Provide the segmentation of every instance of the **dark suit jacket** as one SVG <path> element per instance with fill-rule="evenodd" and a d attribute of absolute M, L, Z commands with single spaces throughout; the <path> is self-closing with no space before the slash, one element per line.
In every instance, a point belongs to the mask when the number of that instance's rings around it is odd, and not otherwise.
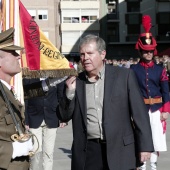
<path fill-rule="evenodd" d="M 39 79 L 23 79 L 24 90 L 25 91 L 23 92 L 28 94 L 28 90 L 30 95 L 34 89 L 34 93 L 35 93 L 35 89 L 39 91 L 41 90 L 41 94 L 42 92 L 43 96 L 34 96 L 30 98 L 25 100 L 25 111 L 26 125 L 29 125 L 30 128 L 38 128 L 41 124 L 43 120 L 44 120 L 48 127 L 51 128 L 55 128 L 59 126 L 59 120 L 56 114 L 56 108 L 58 104 L 59 99 L 62 97 L 63 93 L 64 82 L 59 84 L 54 87 L 49 87 L 49 91 L 46 93 L 44 93 L 42 89 L 41 82 Z"/>
<path fill-rule="evenodd" d="M 136 165 L 135 146 L 138 152 L 147 151 L 154 151 L 153 145 L 150 124 L 149 120 L 149 116 L 146 108 L 136 79 L 134 74 L 132 70 L 124 68 L 117 67 L 106 65 L 105 76 L 104 98 L 103 107 L 103 128 L 107 143 L 107 157 L 108 163 L 110 170 L 123 170 L 134 169 Z M 70 101 L 65 96 L 59 105 L 60 114 L 62 121 L 67 121 L 72 119 L 73 125 L 73 134 L 72 157 L 72 170 L 83 170 L 85 163 L 86 156 L 87 136 L 87 126 L 86 103 L 85 73 L 80 73 L 76 81 L 76 88 L 75 97 Z"/>
<path fill-rule="evenodd" d="M 18 134 L 16 130 L 15 126 L 9 111 L 7 104 L 6 104 L 2 95 L 1 90 L 0 93 L 0 169 L 20 170 L 24 170 L 28 169 L 29 165 L 28 160 L 29 160 L 28 156 L 18 157 L 14 159 L 12 159 L 13 149 L 11 137 L 14 134 Z M 17 121 L 21 128 L 22 132 L 24 132 L 24 126 L 22 122 L 24 117 L 24 111 L 23 106 L 19 101 L 15 99 L 13 95 L 5 85 L 3 85 L 6 95 L 8 99 L 11 104 L 13 110 Z"/>

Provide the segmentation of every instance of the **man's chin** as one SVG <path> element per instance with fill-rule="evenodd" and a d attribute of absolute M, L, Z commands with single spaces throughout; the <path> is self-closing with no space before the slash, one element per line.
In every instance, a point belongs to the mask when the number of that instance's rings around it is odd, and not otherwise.
<path fill-rule="evenodd" d="M 147 59 L 145 58 L 142 60 L 147 63 L 151 62 L 152 60 L 152 58 Z"/>
<path fill-rule="evenodd" d="M 88 67 L 84 67 L 84 69 L 88 72 L 92 71 L 92 69 L 91 68 L 87 66 Z"/>
<path fill-rule="evenodd" d="M 17 71 L 13 73 L 13 77 L 14 76 L 22 71 L 21 70 L 20 68 L 18 71 L 17 69 Z"/>

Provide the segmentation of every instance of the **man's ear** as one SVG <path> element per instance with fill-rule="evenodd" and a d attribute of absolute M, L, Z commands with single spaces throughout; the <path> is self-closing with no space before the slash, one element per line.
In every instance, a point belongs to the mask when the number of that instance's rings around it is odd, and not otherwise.
<path fill-rule="evenodd" d="M 106 50 L 104 50 L 101 52 L 101 56 L 102 60 L 104 60 L 106 55 Z"/>

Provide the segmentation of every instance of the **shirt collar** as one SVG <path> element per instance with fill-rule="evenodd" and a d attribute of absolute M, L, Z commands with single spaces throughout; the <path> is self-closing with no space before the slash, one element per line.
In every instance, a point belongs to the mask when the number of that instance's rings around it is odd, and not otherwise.
<path fill-rule="evenodd" d="M 105 70 L 105 64 L 104 64 L 101 70 L 102 71 L 99 71 L 98 75 L 97 75 L 99 79 L 103 80 L 102 79 L 104 78 Z M 88 76 L 86 71 L 85 74 L 86 78 L 89 82 L 94 83 L 97 81 L 94 82 L 90 81 Z"/>
<path fill-rule="evenodd" d="M 11 90 L 11 86 L 6 82 L 4 80 L 0 79 L 1 82 L 10 90 Z"/>
<path fill-rule="evenodd" d="M 104 64 L 102 69 L 98 74 L 99 78 L 102 79 L 104 78 L 105 70 L 105 64 Z"/>

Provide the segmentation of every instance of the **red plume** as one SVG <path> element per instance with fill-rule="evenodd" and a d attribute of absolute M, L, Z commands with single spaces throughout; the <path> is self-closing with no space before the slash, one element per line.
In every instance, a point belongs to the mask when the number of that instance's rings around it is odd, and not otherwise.
<path fill-rule="evenodd" d="M 149 33 L 149 31 L 152 25 L 151 24 L 151 19 L 149 15 L 144 15 L 142 18 L 142 24 L 144 29 L 146 33 Z"/>

